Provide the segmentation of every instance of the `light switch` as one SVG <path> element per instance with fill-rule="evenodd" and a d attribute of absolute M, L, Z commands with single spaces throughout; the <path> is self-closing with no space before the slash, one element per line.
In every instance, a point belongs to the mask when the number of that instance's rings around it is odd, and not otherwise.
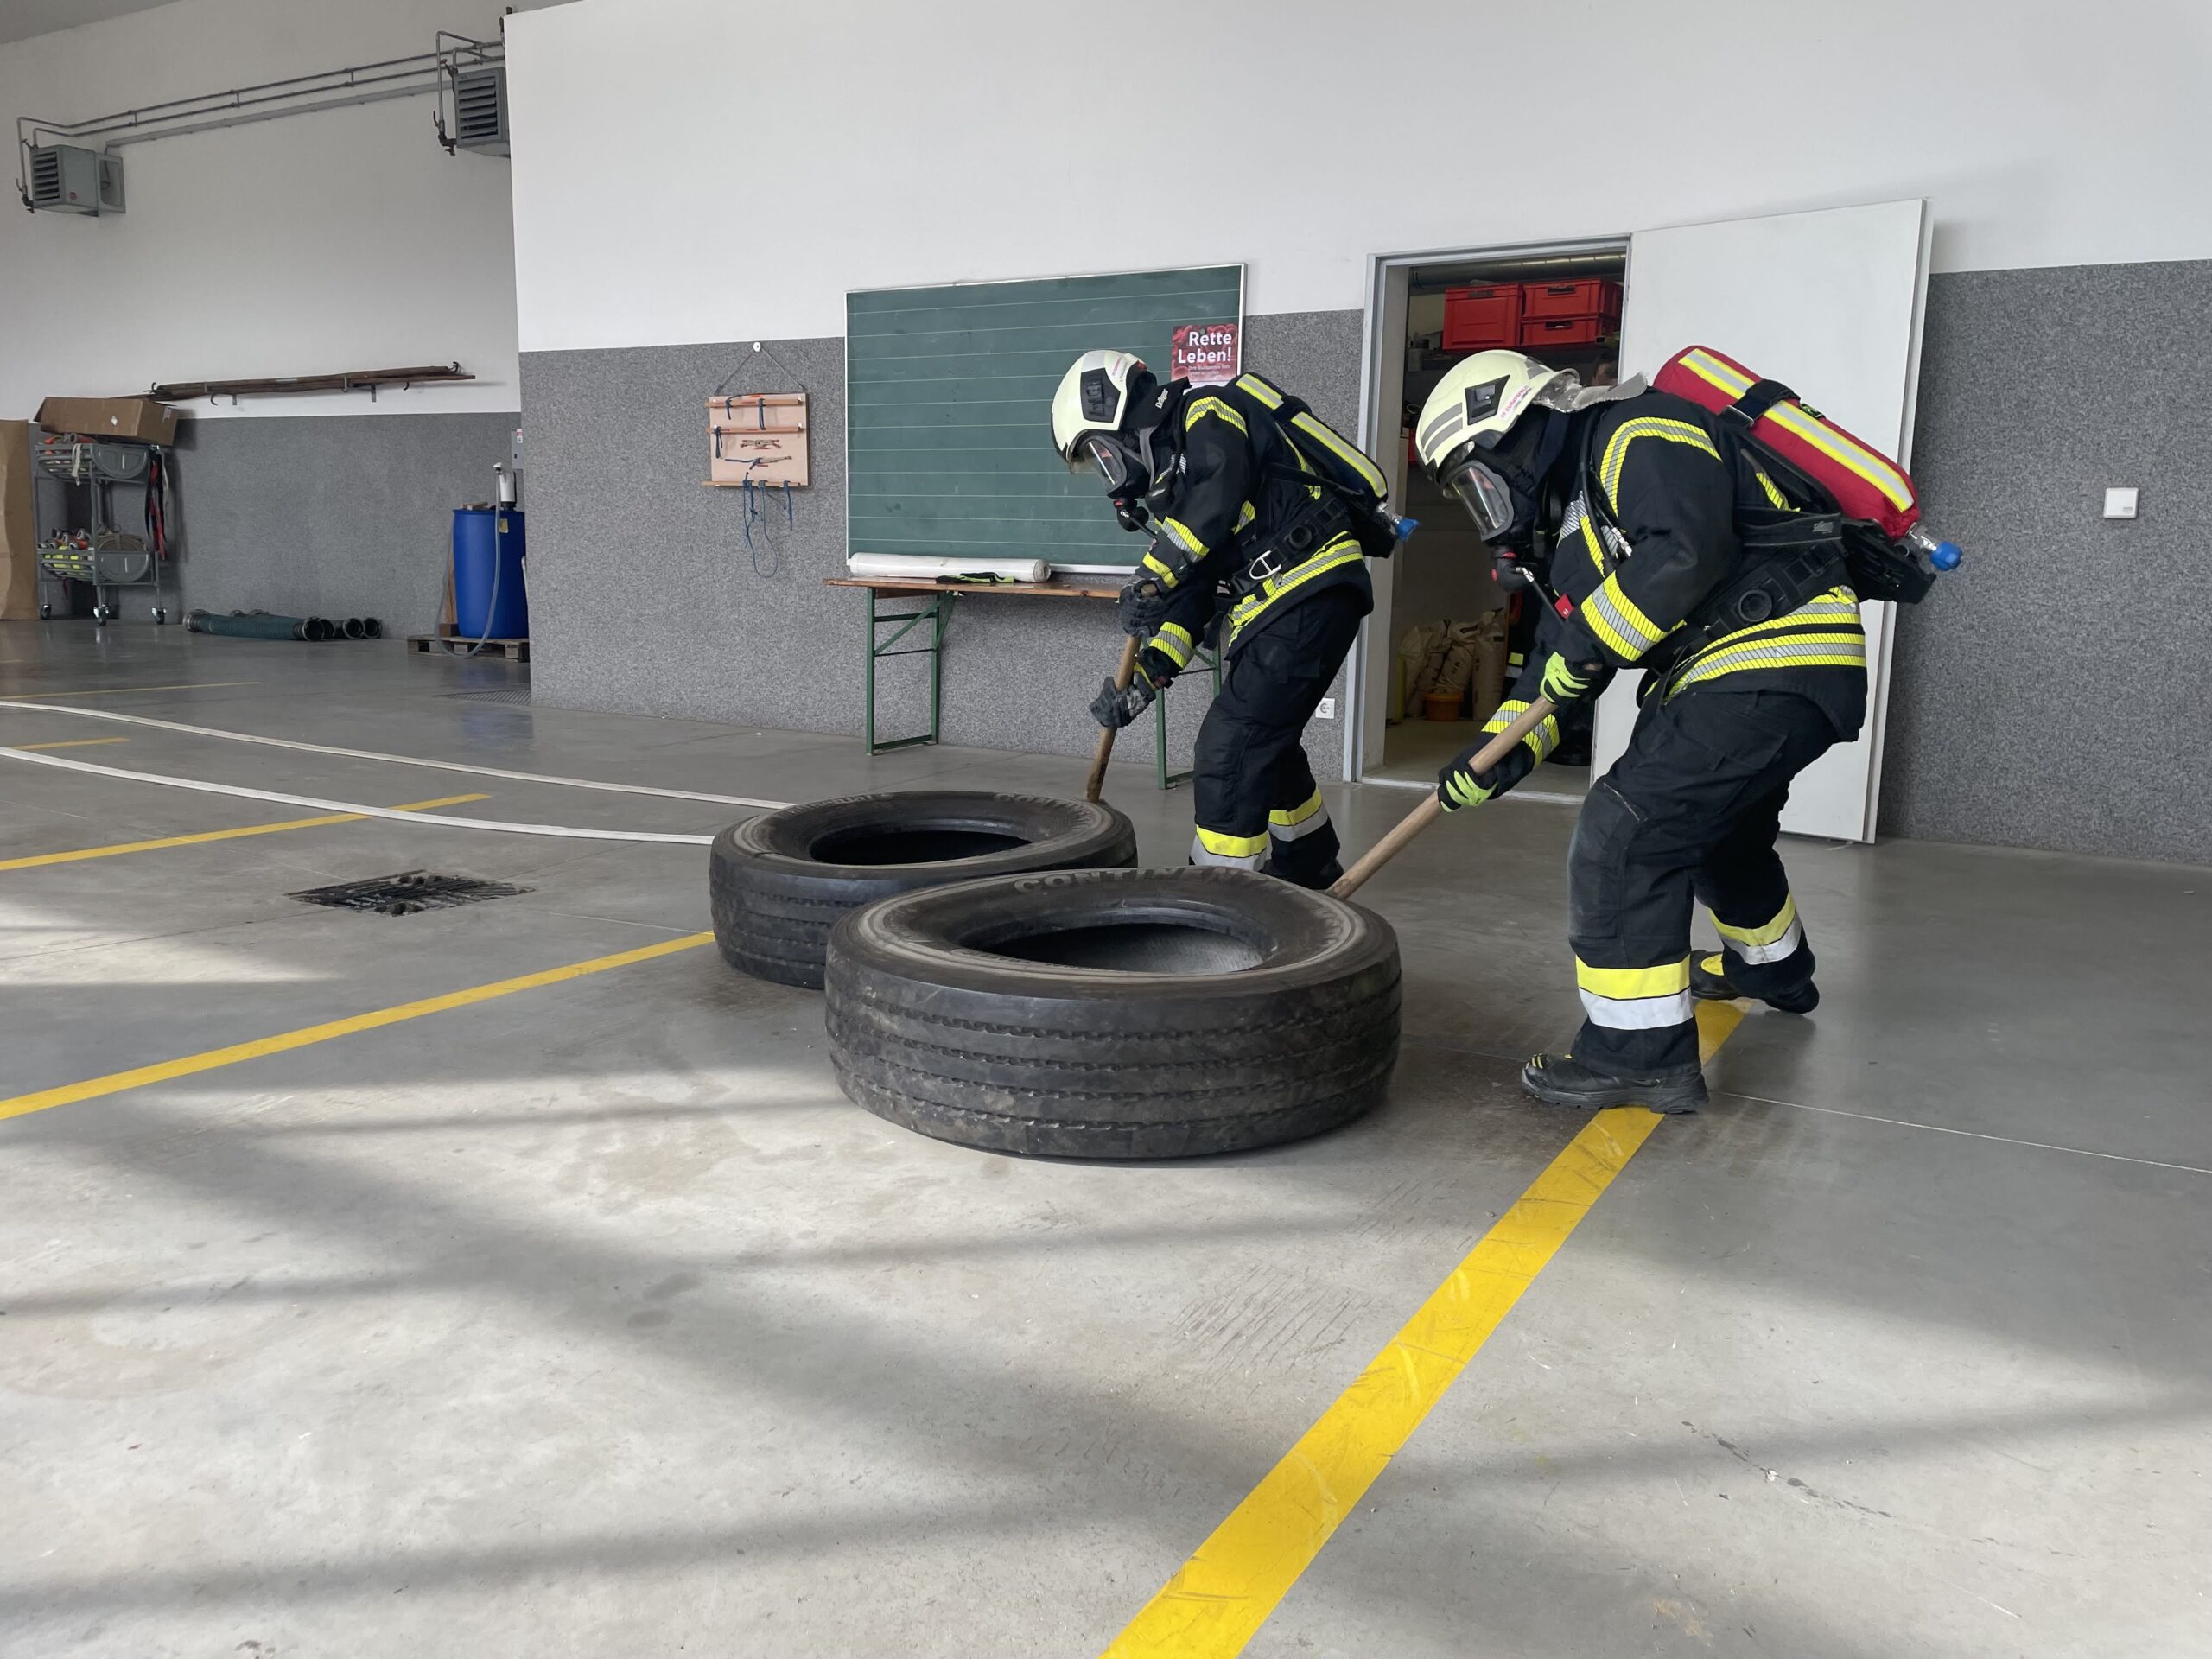
<path fill-rule="evenodd" d="M 2103 517 L 2107 519 L 2134 519 L 2138 515 L 2139 489 L 2132 487 L 2121 488 L 2108 488 L 2105 491 Z"/>

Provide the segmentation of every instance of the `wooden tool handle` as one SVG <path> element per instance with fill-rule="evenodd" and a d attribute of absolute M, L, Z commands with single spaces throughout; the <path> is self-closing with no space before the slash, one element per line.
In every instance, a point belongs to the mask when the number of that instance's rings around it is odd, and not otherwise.
<path fill-rule="evenodd" d="M 1433 792 L 1351 868 L 1330 889 L 1338 898 L 1349 897 L 1443 812 L 1441 802 Z M 1516 719 L 1491 740 L 1472 760 L 1469 770 L 1478 773 L 1491 769 L 1504 759 L 1518 743 L 1554 712 L 1555 705 L 1548 698 L 1539 697 Z"/>
<path fill-rule="evenodd" d="M 1088 802 L 1097 802 L 1101 798 L 1104 780 L 1118 728 L 1109 727 L 1102 731 L 1086 785 L 1084 798 Z M 1134 677 L 1140 642 L 1132 636 L 1125 641 L 1114 682 L 1116 690 L 1126 690 Z"/>

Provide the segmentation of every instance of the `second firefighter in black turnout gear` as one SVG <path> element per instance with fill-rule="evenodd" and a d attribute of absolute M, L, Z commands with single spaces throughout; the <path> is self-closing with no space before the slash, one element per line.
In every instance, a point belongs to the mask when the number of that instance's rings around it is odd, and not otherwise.
<path fill-rule="evenodd" d="M 1122 524 L 1149 531 L 1152 542 L 1120 604 L 1123 627 L 1141 643 L 1131 688 L 1117 692 L 1109 683 L 1091 707 L 1103 726 L 1127 724 L 1182 671 L 1210 638 L 1222 654 L 1226 677 L 1199 729 L 1194 758 L 1192 863 L 1263 870 L 1304 887 L 1325 887 L 1341 874 L 1338 840 L 1300 740 L 1344 660 L 1374 601 L 1364 560 L 1393 543 L 1382 502 L 1386 483 L 1376 464 L 1287 392 L 1255 372 L 1217 386 L 1159 381 L 1127 353 L 1092 352 L 1071 368 L 1054 402 L 1054 441 L 1066 460 L 1099 471 Z"/>
<path fill-rule="evenodd" d="M 1642 669 L 1639 715 L 1625 753 L 1590 790 L 1569 847 L 1569 936 L 1586 1020 L 1567 1052 L 1536 1056 L 1523 1071 L 1523 1084 L 1540 1099 L 1580 1108 L 1631 1103 L 1692 1111 L 1706 1101 L 1694 1014 L 1695 995 L 1753 996 L 1794 1013 L 1813 1007 L 1815 958 L 1775 844 L 1791 781 L 1834 744 L 1856 738 L 1866 712 L 1866 653 L 1857 602 L 1839 557 L 1831 568 L 1793 527 L 1802 519 L 1726 422 L 1686 400 L 1630 385 L 1592 390 L 1515 352 L 1487 352 L 1455 365 L 1424 408 L 1414 437 L 1424 465 L 1463 502 L 1495 548 L 1529 550 L 1537 529 L 1550 532 L 1548 565 L 1529 578 L 1549 602 L 1523 673 L 1487 728 L 1500 731 L 1539 694 L 1592 696 L 1618 670 Z M 1440 774 L 1440 793 L 1449 808 L 1501 794 L 1557 746 L 1554 721 L 1528 738 L 1529 762 L 1483 777 L 1467 771 L 1473 750 Z M 1692 963 L 1693 903 L 1711 910 L 1723 948 Z"/>

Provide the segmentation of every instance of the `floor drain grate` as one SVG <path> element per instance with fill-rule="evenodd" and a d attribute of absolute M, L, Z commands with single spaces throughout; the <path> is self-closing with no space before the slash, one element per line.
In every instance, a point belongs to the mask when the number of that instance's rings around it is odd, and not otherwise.
<path fill-rule="evenodd" d="M 397 916 L 523 894 L 531 890 L 523 887 L 417 870 L 376 879 L 296 892 L 289 896 L 312 904 Z"/>
<path fill-rule="evenodd" d="M 500 706 L 531 707 L 531 688 L 526 685 L 484 690 L 469 690 L 434 694 L 442 700 L 463 700 Z"/>

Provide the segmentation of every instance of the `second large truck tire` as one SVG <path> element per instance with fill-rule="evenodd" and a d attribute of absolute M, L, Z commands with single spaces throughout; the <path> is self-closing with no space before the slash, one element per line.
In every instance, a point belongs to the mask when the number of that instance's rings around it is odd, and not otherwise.
<path fill-rule="evenodd" d="M 743 821 L 721 832 L 711 845 L 709 880 L 713 925 L 720 951 L 732 967 L 757 977 L 817 989 L 823 984 L 824 953 L 830 930 L 858 906 L 916 890 L 981 877 L 1089 868 L 1127 868 L 1137 861 L 1134 831 L 1125 815 L 1105 804 L 976 791 L 916 791 L 847 797 L 799 804 Z"/>
<path fill-rule="evenodd" d="M 827 1020 L 833 1067 L 849 1097 L 881 1117 L 942 1140 L 1007 1153 L 1093 1159 L 1155 1159 L 1249 1149 L 1317 1134 L 1358 1117 L 1382 1098 L 1398 1052 L 1400 952 L 1389 925 L 1363 907 L 1245 871 L 1187 869 L 1096 871 L 971 882 L 907 895 L 857 911 L 837 925 L 829 951 Z"/>

